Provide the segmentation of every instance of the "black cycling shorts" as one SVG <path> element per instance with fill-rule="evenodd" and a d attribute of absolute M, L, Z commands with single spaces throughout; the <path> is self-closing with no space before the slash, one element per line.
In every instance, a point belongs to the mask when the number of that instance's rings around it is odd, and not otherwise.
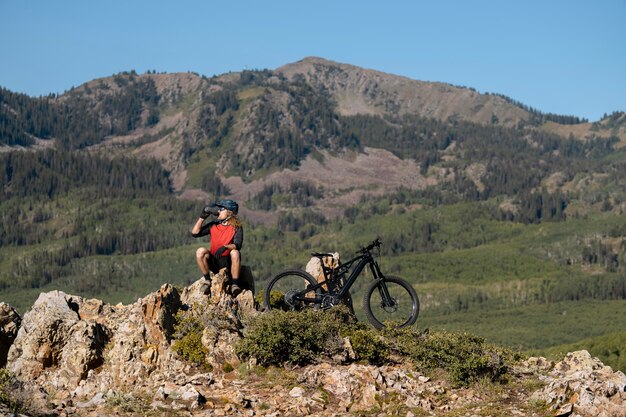
<path fill-rule="evenodd" d="M 223 268 L 227 268 L 227 273 L 230 274 L 231 260 L 231 256 L 220 256 L 219 258 L 209 252 L 208 263 L 210 271 L 216 274 Z"/>

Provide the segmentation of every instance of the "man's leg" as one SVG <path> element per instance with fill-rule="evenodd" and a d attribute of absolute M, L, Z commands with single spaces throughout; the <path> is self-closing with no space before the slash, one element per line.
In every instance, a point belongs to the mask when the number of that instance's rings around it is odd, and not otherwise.
<path fill-rule="evenodd" d="M 200 291 L 206 295 L 210 293 L 211 288 L 210 265 L 210 260 L 211 254 L 207 248 L 201 247 L 196 252 L 196 259 L 198 266 L 204 277 L 204 281 L 200 287 Z"/>
<path fill-rule="evenodd" d="M 241 291 L 241 285 L 238 280 L 239 280 L 240 268 L 240 254 L 239 250 L 230 250 L 231 270 L 231 274 L 232 282 L 231 291 L 233 296 L 238 295 Z"/>
<path fill-rule="evenodd" d="M 233 280 L 235 280 L 239 278 L 240 268 L 240 252 L 237 250 L 231 250 L 230 252 L 231 266 L 231 276 Z"/>
<path fill-rule="evenodd" d="M 201 272 L 206 279 L 209 279 L 210 277 L 209 259 L 210 253 L 208 249 L 203 247 L 199 247 L 196 252 L 196 261 L 199 268 Z"/>

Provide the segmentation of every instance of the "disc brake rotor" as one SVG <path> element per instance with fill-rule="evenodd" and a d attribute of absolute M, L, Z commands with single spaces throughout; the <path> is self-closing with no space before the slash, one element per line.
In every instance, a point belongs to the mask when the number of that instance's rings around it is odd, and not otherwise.
<path fill-rule="evenodd" d="M 392 302 L 388 304 L 383 303 L 383 308 L 386 312 L 391 313 L 392 313 L 396 312 L 398 308 L 398 304 L 396 299 L 392 299 Z"/>

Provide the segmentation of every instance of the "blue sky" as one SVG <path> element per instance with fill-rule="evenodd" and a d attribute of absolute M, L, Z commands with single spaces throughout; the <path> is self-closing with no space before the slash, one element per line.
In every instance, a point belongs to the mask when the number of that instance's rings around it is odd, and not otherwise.
<path fill-rule="evenodd" d="M 64 91 L 88 81 L 123 71 L 196 72 L 207 76 L 245 69 L 275 68 L 308 56 L 315 56 L 426 81 L 439 81 L 505 95 L 544 112 L 578 116 L 594 121 L 613 111 L 626 111 L 626 0 L 533 0 L 517 1 L 495 0 L 334 1 L 320 0 L 307 2 L 289 1 L 112 0 L 104 1 L 70 0 L 0 0 L 0 86 L 34 96 Z"/>

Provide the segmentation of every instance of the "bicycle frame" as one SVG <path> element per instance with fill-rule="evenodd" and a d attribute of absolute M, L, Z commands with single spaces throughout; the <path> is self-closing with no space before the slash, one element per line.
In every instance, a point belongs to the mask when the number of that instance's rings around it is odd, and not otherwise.
<path fill-rule="evenodd" d="M 366 266 L 368 264 L 373 276 L 374 280 L 385 278 L 380 269 L 378 264 L 368 249 L 363 254 L 352 259 L 340 265 L 337 269 L 345 269 L 345 272 L 335 275 L 336 269 L 329 267 L 322 266 L 324 277 L 323 281 L 302 291 L 297 294 L 299 299 L 302 301 L 319 304 L 322 302 L 322 298 L 318 296 L 311 298 L 304 296 L 311 292 L 319 289 L 326 285 L 329 294 L 336 297 L 340 300 L 345 297 L 356 280 Z M 343 285 L 337 293 L 335 289 L 336 282 L 332 282 L 344 275 L 352 266 L 357 260 L 358 262 Z M 383 300 L 389 297 L 387 293 Z"/>

